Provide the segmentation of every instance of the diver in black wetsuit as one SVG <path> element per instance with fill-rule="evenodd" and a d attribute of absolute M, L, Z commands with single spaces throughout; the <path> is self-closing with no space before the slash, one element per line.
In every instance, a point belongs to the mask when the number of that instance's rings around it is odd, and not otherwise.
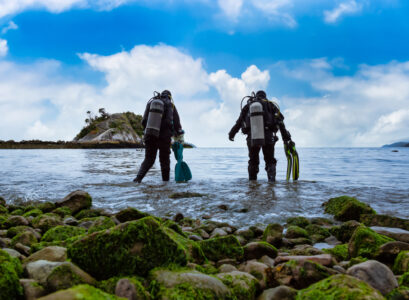
<path fill-rule="evenodd" d="M 247 103 L 242 109 L 239 117 L 229 133 L 229 140 L 233 141 L 237 132 L 241 129 L 243 133 L 247 135 L 247 143 L 249 154 L 248 168 L 249 180 L 257 180 L 257 175 L 259 171 L 259 153 L 262 148 L 264 157 L 266 170 L 269 182 L 274 182 L 276 175 L 276 165 L 277 161 L 274 157 L 274 149 L 275 143 L 279 140 L 276 134 L 279 129 L 285 145 L 292 145 L 291 137 L 290 133 L 286 130 L 284 123 L 284 117 L 276 104 L 268 100 L 265 91 L 258 91 L 254 96 L 248 96 L 249 99 Z"/>
<path fill-rule="evenodd" d="M 181 126 L 178 112 L 173 102 L 171 94 L 168 90 L 164 90 L 161 94 L 157 93 L 148 103 L 142 120 L 142 124 L 144 128 L 145 158 L 141 165 L 134 182 L 140 183 L 146 174 L 155 162 L 158 150 L 162 176 L 162 181 L 169 181 L 170 173 L 170 157 L 171 137 L 180 135 L 184 133 Z"/>

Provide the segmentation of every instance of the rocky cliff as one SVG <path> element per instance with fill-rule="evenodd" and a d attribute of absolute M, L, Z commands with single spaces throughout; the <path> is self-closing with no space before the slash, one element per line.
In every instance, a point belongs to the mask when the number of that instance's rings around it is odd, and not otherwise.
<path fill-rule="evenodd" d="M 130 112 L 122 113 L 108 114 L 100 110 L 101 116 L 92 117 L 90 112 L 88 112 L 89 116 L 85 121 L 86 125 L 74 139 L 77 142 L 104 142 L 108 141 L 132 143 L 138 144 L 142 142 L 143 128 L 141 122 L 143 117 Z"/>

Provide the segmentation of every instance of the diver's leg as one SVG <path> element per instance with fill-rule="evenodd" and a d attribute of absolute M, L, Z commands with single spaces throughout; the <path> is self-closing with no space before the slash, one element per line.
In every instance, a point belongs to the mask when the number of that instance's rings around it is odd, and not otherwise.
<path fill-rule="evenodd" d="M 248 141 L 247 145 L 248 147 L 249 156 L 248 167 L 249 180 L 257 180 L 257 176 L 259 169 L 259 157 L 260 147 L 258 146 L 251 146 L 251 141 Z"/>
<path fill-rule="evenodd" d="M 171 149 L 170 151 L 171 143 L 171 139 L 170 137 L 166 137 L 164 138 L 160 138 L 159 143 L 159 157 L 161 169 L 162 176 L 162 180 L 165 181 L 169 181 L 170 175 L 170 159 Z"/>
<path fill-rule="evenodd" d="M 156 157 L 158 149 L 158 138 L 154 137 L 146 137 L 145 142 L 145 158 L 141 165 L 136 177 L 133 181 L 136 182 L 140 183 L 146 174 L 153 165 L 156 159 Z"/>
<path fill-rule="evenodd" d="M 266 145 L 262 147 L 265 163 L 265 169 L 267 173 L 268 181 L 270 182 L 274 182 L 276 177 L 276 166 L 277 162 L 275 158 L 274 157 L 274 144 L 266 144 Z"/>

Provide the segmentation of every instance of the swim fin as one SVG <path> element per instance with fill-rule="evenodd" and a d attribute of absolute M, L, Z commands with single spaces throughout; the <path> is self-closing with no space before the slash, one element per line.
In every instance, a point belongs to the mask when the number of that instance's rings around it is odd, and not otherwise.
<path fill-rule="evenodd" d="M 299 158 L 298 153 L 295 147 L 295 143 L 291 141 L 287 143 L 284 143 L 284 148 L 285 154 L 287 158 L 287 167 L 286 180 L 289 181 L 292 171 L 292 177 L 294 181 L 298 180 L 299 176 Z"/>
<path fill-rule="evenodd" d="M 178 182 L 186 182 L 192 179 L 192 174 L 186 162 L 183 161 L 183 144 L 179 142 L 174 142 L 172 146 L 172 149 L 174 152 L 175 157 L 177 161 L 175 168 L 175 181 Z"/>

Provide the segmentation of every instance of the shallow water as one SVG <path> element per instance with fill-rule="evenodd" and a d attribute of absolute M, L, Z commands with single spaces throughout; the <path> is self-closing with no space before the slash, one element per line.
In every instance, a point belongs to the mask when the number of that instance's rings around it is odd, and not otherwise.
<path fill-rule="evenodd" d="M 369 204 L 378 212 L 405 218 L 409 218 L 409 148 L 400 148 L 398 153 L 389 148 L 298 148 L 301 162 L 301 173 L 299 182 L 285 182 L 286 161 L 282 148 L 276 148 L 277 166 L 277 182 L 273 184 L 267 183 L 262 156 L 258 183 L 249 183 L 247 179 L 247 150 L 243 148 L 197 148 L 184 150 L 184 157 L 193 172 L 193 179 L 190 183 L 178 184 L 173 182 L 162 184 L 159 165 L 157 161 L 141 185 L 134 184 L 132 180 L 144 156 L 143 150 L 126 149 L 106 150 L 0 150 L 0 195 L 9 201 L 22 200 L 57 201 L 72 191 L 78 189 L 86 190 L 92 195 L 94 206 L 116 211 L 129 206 L 160 216 L 171 216 L 178 212 L 190 217 L 200 217 L 206 214 L 211 215 L 214 220 L 227 221 L 237 226 L 261 223 L 282 222 L 289 216 L 302 215 L 309 217 L 324 216 L 321 203 L 332 197 L 346 194 L 353 196 Z M 206 194 L 203 198 L 169 199 L 170 194 L 181 191 L 188 191 Z M 217 207 L 222 204 L 229 206 L 227 212 Z M 176 163 L 172 157 L 172 167 Z"/>

